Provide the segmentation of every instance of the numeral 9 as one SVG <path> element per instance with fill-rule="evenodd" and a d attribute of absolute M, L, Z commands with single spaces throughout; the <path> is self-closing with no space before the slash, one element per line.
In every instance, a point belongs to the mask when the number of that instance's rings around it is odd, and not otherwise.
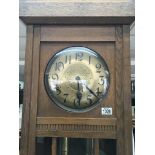
<path fill-rule="evenodd" d="M 53 80 L 58 80 L 58 75 L 57 74 L 53 74 L 52 77 Z"/>

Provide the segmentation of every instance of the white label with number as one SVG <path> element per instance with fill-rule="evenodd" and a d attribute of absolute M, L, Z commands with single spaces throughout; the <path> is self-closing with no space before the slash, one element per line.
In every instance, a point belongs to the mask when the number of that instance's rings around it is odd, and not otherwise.
<path fill-rule="evenodd" d="M 108 107 L 103 107 L 105 108 L 101 108 L 101 114 L 104 115 L 112 115 L 112 108 Z"/>

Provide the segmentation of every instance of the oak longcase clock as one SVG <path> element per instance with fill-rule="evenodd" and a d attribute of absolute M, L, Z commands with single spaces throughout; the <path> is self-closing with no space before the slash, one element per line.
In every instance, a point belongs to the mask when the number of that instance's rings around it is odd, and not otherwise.
<path fill-rule="evenodd" d="M 131 155 L 131 119 L 130 96 L 130 72 L 129 31 L 130 33 L 129 25 L 125 25 L 111 24 L 112 25 L 92 23 L 89 20 L 89 24 L 81 18 L 83 24 L 78 25 L 74 19 L 70 24 L 63 23 L 56 25 L 51 24 L 29 25 L 27 27 L 27 41 L 25 77 L 25 102 L 23 119 L 24 121 L 22 129 L 22 155 L 35 155 L 36 137 L 52 137 L 52 155 L 56 155 L 56 138 L 60 137 L 81 138 L 96 139 L 94 140 L 105 139 L 116 139 L 117 155 Z M 99 155 L 99 150 L 94 154 Z M 99 147 L 99 142 L 97 146 Z"/>

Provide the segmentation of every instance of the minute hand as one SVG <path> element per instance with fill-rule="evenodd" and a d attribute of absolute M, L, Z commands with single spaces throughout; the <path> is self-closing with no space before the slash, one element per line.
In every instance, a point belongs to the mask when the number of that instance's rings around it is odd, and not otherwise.
<path fill-rule="evenodd" d="M 91 89 L 86 86 L 88 85 L 85 85 L 87 89 L 88 89 L 91 94 L 93 94 L 97 99 L 98 97 Z"/>

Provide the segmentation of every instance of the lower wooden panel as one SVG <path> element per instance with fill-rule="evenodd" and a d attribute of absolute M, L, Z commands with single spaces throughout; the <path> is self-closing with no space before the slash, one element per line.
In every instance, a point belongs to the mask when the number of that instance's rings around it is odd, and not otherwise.
<path fill-rule="evenodd" d="M 39 137 L 67 137 L 92 138 L 110 138 L 115 139 L 116 137 L 116 120 L 115 118 L 111 119 L 106 118 L 100 119 L 101 118 L 97 119 L 89 118 L 91 119 L 77 118 L 72 118 L 54 117 L 39 117 L 38 116 L 37 121 L 36 130 L 37 128 L 36 135 Z"/>

